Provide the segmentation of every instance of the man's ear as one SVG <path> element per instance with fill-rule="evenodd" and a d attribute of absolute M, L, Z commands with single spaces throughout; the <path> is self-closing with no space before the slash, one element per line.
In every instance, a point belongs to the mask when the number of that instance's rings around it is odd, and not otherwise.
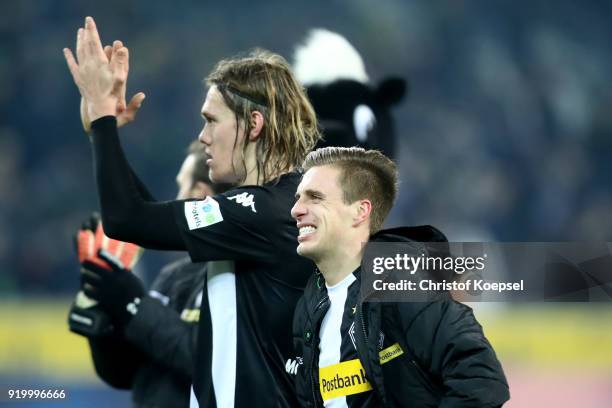
<path fill-rule="evenodd" d="M 366 199 L 361 199 L 363 200 L 358 200 L 355 204 L 355 213 L 353 219 L 353 226 L 355 227 L 359 226 L 364 223 L 369 223 L 370 218 L 372 209 L 372 204 L 370 200 Z"/>
<path fill-rule="evenodd" d="M 264 124 L 264 117 L 261 112 L 254 110 L 256 111 L 251 112 L 250 117 L 250 121 L 251 129 L 249 135 L 249 141 L 255 141 L 260 135 L 262 131 Z"/>

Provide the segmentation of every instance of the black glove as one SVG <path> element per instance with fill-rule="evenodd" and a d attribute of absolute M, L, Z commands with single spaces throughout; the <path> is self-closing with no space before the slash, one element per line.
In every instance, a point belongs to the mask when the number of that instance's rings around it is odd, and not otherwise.
<path fill-rule="evenodd" d="M 98 301 L 100 307 L 110 315 L 116 325 L 124 325 L 128 323 L 132 316 L 136 314 L 140 300 L 145 294 L 145 289 L 140 279 L 124 267 L 117 258 L 114 257 L 104 250 L 98 250 L 98 257 L 107 263 L 110 269 L 103 268 L 97 264 L 87 260 L 81 264 L 82 270 L 82 287 L 85 294 L 92 299 Z"/>
<path fill-rule="evenodd" d="M 113 332 L 113 326 L 109 315 L 94 301 L 85 296 L 83 292 L 79 291 L 71 306 L 68 316 L 69 329 L 73 332 L 91 338 L 109 335 Z"/>
<path fill-rule="evenodd" d="M 94 301 L 85 296 L 81 289 L 72 304 L 68 316 L 69 329 L 73 332 L 90 338 L 108 335 L 113 332 L 113 326 L 107 313 Z M 75 251 L 80 261 L 84 260 L 88 255 L 90 251 L 94 249 L 94 235 L 100 221 L 100 215 L 94 212 L 82 225 L 76 233 L 73 239 Z"/>

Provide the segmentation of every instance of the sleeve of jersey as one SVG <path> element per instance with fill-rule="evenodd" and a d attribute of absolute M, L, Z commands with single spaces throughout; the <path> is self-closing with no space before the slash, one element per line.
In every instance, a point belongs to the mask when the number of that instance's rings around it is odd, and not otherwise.
<path fill-rule="evenodd" d="M 272 201 L 268 193 L 264 188 L 254 187 L 246 187 L 231 190 L 223 194 L 196 201 L 179 201 L 174 203 L 176 222 L 192 260 L 196 262 L 220 260 L 255 260 L 274 263 L 278 252 L 269 238 L 271 234 L 283 234 L 282 220 L 289 217 L 274 213 Z"/>
<path fill-rule="evenodd" d="M 158 300 L 148 297 L 144 297 L 139 305 L 138 312 L 130 321 L 124 331 L 126 339 L 139 350 L 150 357 L 159 364 L 164 366 L 176 373 L 191 381 L 193 372 L 193 365 L 197 334 L 197 323 L 188 323 L 182 320 L 176 311 L 168 307 L 163 306 Z"/>
<path fill-rule="evenodd" d="M 136 372 L 142 364 L 142 355 L 127 341 L 121 336 L 117 334 L 97 338 L 88 338 L 95 370 L 98 376 L 105 382 L 114 388 L 125 389 L 131 389 Z"/>
<path fill-rule="evenodd" d="M 151 201 L 153 197 L 138 178 L 127 161 L 120 142 L 115 118 L 108 116 L 95 120 L 92 124 L 92 130 L 93 150 L 95 162 L 94 166 L 98 189 L 102 219 L 106 234 L 111 238 L 123 241 L 135 243 L 146 248 L 168 250 L 185 250 L 173 217 L 171 204 L 167 202 L 159 202 Z"/>

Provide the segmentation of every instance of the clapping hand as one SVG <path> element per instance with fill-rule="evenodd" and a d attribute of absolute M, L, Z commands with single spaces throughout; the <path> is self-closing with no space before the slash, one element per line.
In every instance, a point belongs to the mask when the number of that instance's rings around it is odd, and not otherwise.
<path fill-rule="evenodd" d="M 85 21 L 85 27 L 78 30 L 76 50 L 78 63 L 70 49 L 64 48 L 64 55 L 70 71 L 82 97 L 81 104 L 81 118 L 85 130 L 89 131 L 91 122 L 103 116 L 116 116 L 119 127 L 133 120 L 145 97 L 141 91 L 132 97 L 129 104 L 126 104 L 126 86 L 129 67 L 129 50 L 119 41 L 115 41 L 112 46 L 102 47 L 99 35 L 93 18 L 87 17 Z"/>

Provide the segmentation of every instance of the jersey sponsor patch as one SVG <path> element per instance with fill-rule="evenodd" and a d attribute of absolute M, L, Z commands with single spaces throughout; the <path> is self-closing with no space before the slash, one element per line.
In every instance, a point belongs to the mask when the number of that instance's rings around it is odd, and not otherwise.
<path fill-rule="evenodd" d="M 180 317 L 183 321 L 191 323 L 192 322 L 198 322 L 199 320 L 200 313 L 200 309 L 183 309 L 183 310 Z"/>
<path fill-rule="evenodd" d="M 404 353 L 399 343 L 396 343 L 379 352 L 380 362 L 381 365 L 386 363 L 398 357 Z"/>
<path fill-rule="evenodd" d="M 250 193 L 242 192 L 244 193 L 237 194 L 228 198 L 228 200 L 232 200 L 236 202 L 237 204 L 241 204 L 244 207 L 250 207 L 252 211 L 252 212 L 256 213 L 254 198 L 253 194 L 248 194 Z"/>
<path fill-rule="evenodd" d="M 288 359 L 285 366 L 285 369 L 287 373 L 292 375 L 296 375 L 298 370 L 299 366 L 303 364 L 303 360 L 302 357 L 297 357 L 294 359 Z"/>
<path fill-rule="evenodd" d="M 220 210 L 218 201 L 211 197 L 206 197 L 206 199 L 197 201 L 188 201 L 184 203 L 184 210 L 186 219 L 188 224 L 189 230 L 197 229 L 209 226 L 223 221 L 223 217 Z"/>
<path fill-rule="evenodd" d="M 366 392 L 372 390 L 372 387 L 366 378 L 365 371 L 359 359 L 354 359 L 325 367 L 319 368 L 319 382 L 321 395 L 324 401 L 344 396 Z"/>

